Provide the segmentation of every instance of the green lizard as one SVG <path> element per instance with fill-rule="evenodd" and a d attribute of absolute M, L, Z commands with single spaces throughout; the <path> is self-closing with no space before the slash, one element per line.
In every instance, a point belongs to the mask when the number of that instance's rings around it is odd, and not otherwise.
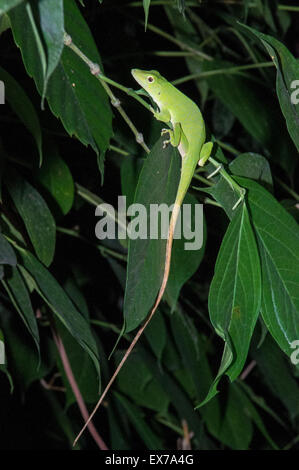
<path fill-rule="evenodd" d="M 206 136 L 204 121 L 200 110 L 195 103 L 171 84 L 156 71 L 146 71 L 137 69 L 133 69 L 132 74 L 135 79 L 151 97 L 160 110 L 154 111 L 154 117 L 158 120 L 166 123 L 171 126 L 171 129 L 162 129 L 162 135 L 169 133 L 169 139 L 164 141 L 163 148 L 169 143 L 173 146 L 178 148 L 182 159 L 181 166 L 181 173 L 176 197 L 169 225 L 164 268 L 164 272 L 160 288 L 154 305 L 144 324 L 140 328 L 101 396 L 97 404 L 92 413 L 74 442 L 75 444 L 98 408 L 132 350 L 156 311 L 165 291 L 169 275 L 172 248 L 174 232 L 180 209 L 197 165 L 203 166 L 210 156 L 212 148 L 212 142 L 205 142 Z"/>

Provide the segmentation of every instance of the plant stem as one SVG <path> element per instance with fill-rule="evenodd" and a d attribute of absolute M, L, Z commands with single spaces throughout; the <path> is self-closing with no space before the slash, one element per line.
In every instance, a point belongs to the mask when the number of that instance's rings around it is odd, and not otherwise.
<path fill-rule="evenodd" d="M 223 142 L 219 140 L 215 140 L 215 141 L 219 146 L 225 150 L 226 150 L 234 155 L 238 156 L 241 152 L 236 149 L 230 145 Z"/>
<path fill-rule="evenodd" d="M 183 49 L 193 53 L 195 55 L 203 59 L 211 61 L 212 57 L 197 49 L 174 37 L 168 33 L 157 27 L 149 23 L 148 22 L 147 27 L 147 28 L 157 34 L 173 43 L 177 45 Z"/>
<path fill-rule="evenodd" d="M 273 62 L 260 62 L 262 63 L 244 65 L 218 69 L 206 71 L 198 73 L 191 74 L 173 81 L 172 84 L 175 85 L 181 84 L 191 80 L 197 80 L 220 74 L 228 74 L 239 73 L 245 70 L 256 69 L 268 67 L 272 67 L 274 66 Z"/>
<path fill-rule="evenodd" d="M 202 176 L 197 174 L 198 173 L 194 173 L 193 178 L 194 178 L 210 186 L 213 186 L 213 183 L 206 178 Z"/>
<path fill-rule="evenodd" d="M 130 154 L 130 153 L 111 144 L 109 145 L 109 149 L 114 151 L 125 156 L 129 156 Z"/>
<path fill-rule="evenodd" d="M 290 194 L 296 201 L 299 201 L 299 195 L 292 189 L 279 178 L 280 177 L 274 176 L 274 178 L 284 190 Z"/>
<path fill-rule="evenodd" d="M 123 261 L 127 261 L 127 257 L 126 256 L 102 245 L 99 245 L 92 242 L 78 233 L 76 230 L 68 229 L 63 227 L 57 226 L 57 231 L 64 234 L 71 236 L 78 239 L 91 246 L 92 246 L 100 251 L 103 256 L 111 255 L 111 256 L 115 258 Z"/>
<path fill-rule="evenodd" d="M 244 199 L 243 198 L 245 194 L 245 189 L 238 185 L 234 179 L 229 174 L 224 168 L 222 164 L 221 164 L 216 160 L 214 158 L 210 157 L 208 161 L 215 167 L 218 169 L 219 167 L 219 172 L 223 178 L 227 181 L 231 188 L 239 194 L 240 198 Z"/>
<path fill-rule="evenodd" d="M 116 108 L 127 124 L 135 136 L 136 140 L 148 154 L 150 151 L 144 141 L 143 136 L 137 129 L 132 121 L 122 107 L 118 98 L 116 98 L 108 84 L 112 85 L 120 89 L 125 92 L 129 95 L 132 96 L 147 108 L 153 112 L 153 108 L 141 98 L 134 91 L 127 88 L 121 85 L 106 77 L 101 73 L 99 65 L 92 62 L 73 42 L 71 37 L 65 32 L 64 39 L 64 44 L 72 50 L 83 61 L 87 64 L 91 72 L 100 82 L 110 99 L 112 104 Z"/>

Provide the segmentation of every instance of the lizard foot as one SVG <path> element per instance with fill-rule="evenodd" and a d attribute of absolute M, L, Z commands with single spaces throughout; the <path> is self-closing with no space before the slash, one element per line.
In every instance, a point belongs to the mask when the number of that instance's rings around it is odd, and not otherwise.
<path fill-rule="evenodd" d="M 165 149 L 170 142 L 171 144 L 171 141 L 170 140 L 167 140 L 163 141 L 163 149 Z"/>

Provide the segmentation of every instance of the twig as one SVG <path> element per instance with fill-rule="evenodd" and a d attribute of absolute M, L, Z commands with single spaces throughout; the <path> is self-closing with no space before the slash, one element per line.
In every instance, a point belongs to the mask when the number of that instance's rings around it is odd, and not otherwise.
<path fill-rule="evenodd" d="M 85 422 L 87 422 L 89 418 L 89 414 L 82 396 L 74 376 L 72 370 L 68 357 L 61 338 L 52 325 L 52 331 L 53 337 L 59 353 L 63 366 L 68 380 L 74 394 L 80 410 L 82 416 Z M 89 422 L 87 426 L 90 433 L 96 443 L 101 450 L 108 450 L 107 446 L 101 437 L 98 433 L 92 422 Z"/>
<path fill-rule="evenodd" d="M 250 373 L 256 365 L 256 361 L 254 360 L 253 359 L 245 369 L 241 375 L 240 374 L 240 379 L 244 381 L 246 378 Z"/>
<path fill-rule="evenodd" d="M 144 105 L 145 107 L 153 109 L 141 98 L 135 93 L 131 90 L 118 84 L 112 80 L 104 76 L 101 71 L 99 65 L 93 62 L 74 44 L 70 35 L 65 32 L 64 38 L 64 42 L 65 46 L 69 47 L 77 56 L 87 64 L 91 72 L 100 82 L 110 99 L 112 104 L 118 111 L 125 121 L 135 136 L 137 143 L 139 143 L 147 153 L 151 152 L 144 141 L 143 134 L 139 132 L 134 124 L 122 107 L 120 101 L 114 94 L 108 84 L 108 83 L 114 86 L 116 86 L 123 91 L 132 96 Z"/>

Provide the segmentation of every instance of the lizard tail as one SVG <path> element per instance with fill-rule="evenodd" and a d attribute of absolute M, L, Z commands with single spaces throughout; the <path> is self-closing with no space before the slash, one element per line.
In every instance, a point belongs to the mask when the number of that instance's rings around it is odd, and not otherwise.
<path fill-rule="evenodd" d="M 181 202 L 176 198 L 170 221 L 168 232 L 168 237 L 166 247 L 166 252 L 163 277 L 160 288 L 153 307 L 146 320 L 138 331 L 122 359 L 111 378 L 92 412 L 74 441 L 73 445 L 74 447 L 90 422 L 101 404 L 110 388 L 117 376 L 139 339 L 145 329 L 151 320 L 157 309 L 161 301 L 166 288 L 169 275 L 170 268 L 172 247 L 175 227 L 181 207 Z"/>

